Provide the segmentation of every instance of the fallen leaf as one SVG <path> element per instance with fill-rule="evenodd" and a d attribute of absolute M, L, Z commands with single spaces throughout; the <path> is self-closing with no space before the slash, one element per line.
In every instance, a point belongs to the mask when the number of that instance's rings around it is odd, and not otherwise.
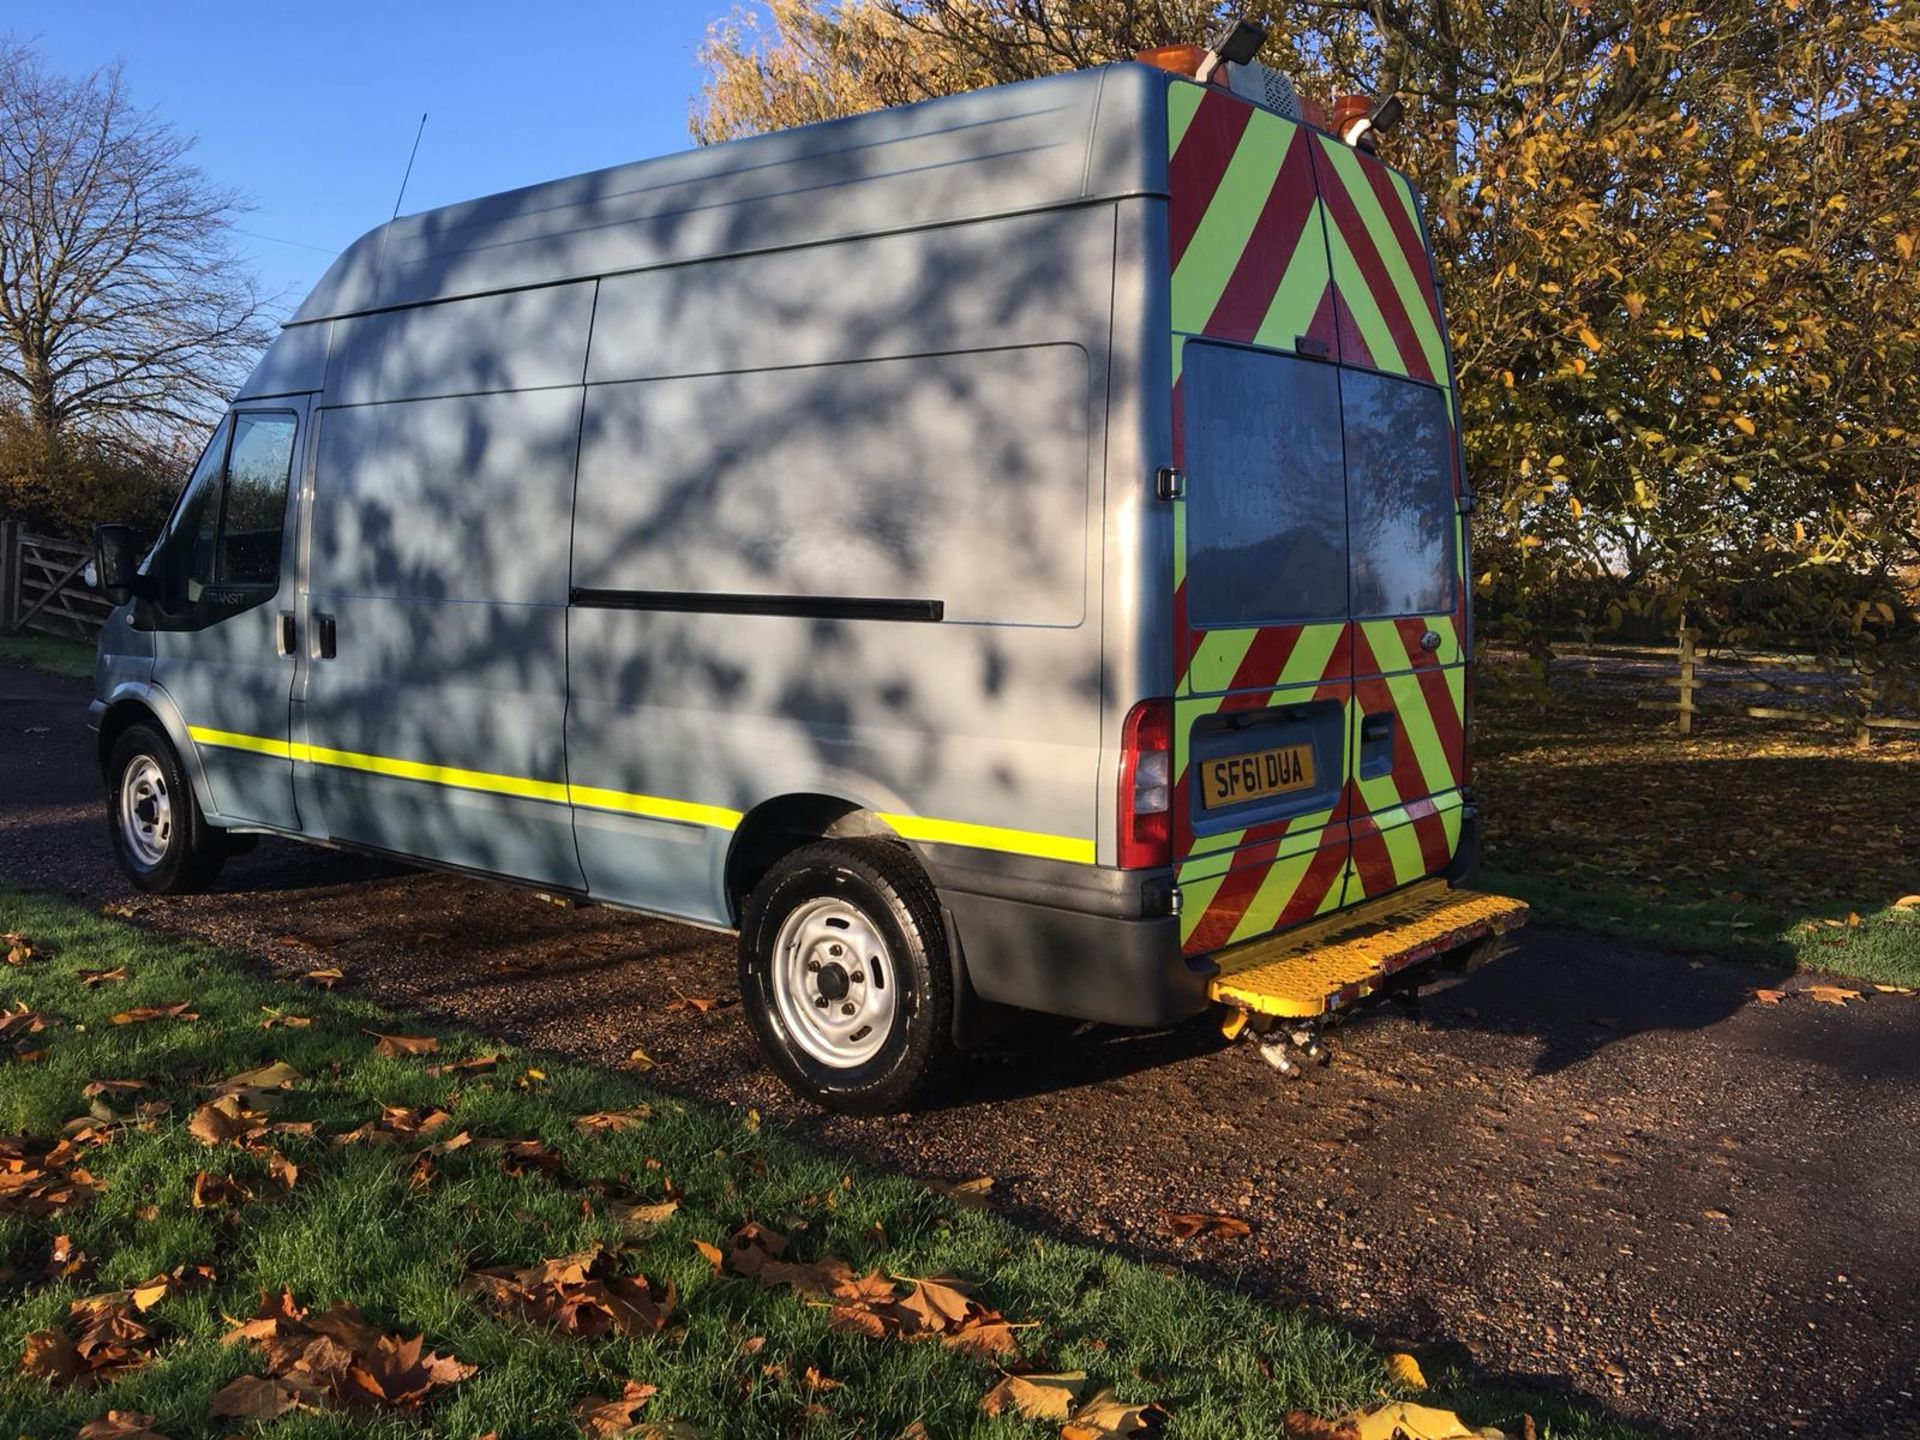
<path fill-rule="evenodd" d="M 930 1180 L 926 1182 L 928 1188 L 955 1201 L 966 1208 L 985 1208 L 988 1196 L 994 1184 L 992 1177 L 981 1176 L 970 1179 L 953 1182 Z"/>
<path fill-rule="evenodd" d="M 336 967 L 325 967 L 306 972 L 298 978 L 297 982 L 314 988 L 333 990 L 345 979 L 344 971 Z"/>
<path fill-rule="evenodd" d="M 1414 1390 L 1426 1390 L 1428 1383 L 1416 1358 L 1409 1353 L 1397 1352 L 1388 1356 L 1385 1363 L 1389 1377 L 1398 1384 Z"/>
<path fill-rule="evenodd" d="M 1283 1433 L 1287 1440 L 1358 1440 L 1359 1432 L 1351 1422 L 1335 1422 L 1326 1420 L 1301 1411 L 1290 1411 L 1283 1416 Z"/>
<path fill-rule="evenodd" d="M 1905 895 L 1893 901 L 1893 908 L 1902 910 L 1920 908 L 1920 895 Z"/>
<path fill-rule="evenodd" d="M 1469 1428 L 1456 1413 L 1407 1402 L 1389 1402 L 1359 1413 L 1351 1418 L 1357 1440 L 1487 1440 L 1489 1432 Z M 1490 1440 L 1498 1440 L 1499 1431 L 1492 1431 Z"/>
<path fill-rule="evenodd" d="M 152 1415 L 134 1411 L 109 1410 L 106 1414 L 82 1426 L 75 1434 L 75 1440 L 167 1440 L 154 1428 L 158 1422 Z"/>
<path fill-rule="evenodd" d="M 715 1274 L 719 1274 L 723 1267 L 725 1259 L 725 1253 L 718 1247 L 703 1240 L 694 1239 L 689 1242 L 709 1261 Z"/>
<path fill-rule="evenodd" d="M 213 1396 L 210 1405 L 211 1414 L 218 1417 L 250 1419 L 274 1419 L 300 1404 L 300 1392 L 282 1380 L 251 1375 L 237 1378 Z"/>
<path fill-rule="evenodd" d="M 1780 989 L 1758 988 L 1753 993 L 1754 999 L 1759 1003 L 1765 1005 L 1777 1005 L 1787 998 L 1789 992 Z"/>
<path fill-rule="evenodd" d="M 595 1112 L 575 1117 L 573 1124 L 575 1128 L 584 1133 L 623 1132 L 637 1128 L 651 1116 L 651 1107 L 641 1104 L 624 1110 Z"/>
<path fill-rule="evenodd" d="M 14 966 L 24 965 L 34 958 L 36 950 L 33 944 L 25 935 L 18 932 L 6 932 L 0 935 L 0 944 L 6 947 L 5 962 Z"/>
<path fill-rule="evenodd" d="M 443 1062 L 426 1067 L 426 1073 L 435 1076 L 459 1073 L 482 1073 L 494 1070 L 503 1057 L 496 1053 L 459 1060 Z"/>
<path fill-rule="evenodd" d="M 266 1130 L 266 1117 L 260 1112 L 249 1108 L 240 1094 L 224 1094 L 197 1108 L 189 1124 L 189 1133 L 203 1144 L 214 1147 L 228 1145 L 241 1146 Z"/>
<path fill-rule="evenodd" d="M 1862 998 L 1862 992 L 1849 988 L 1825 984 L 1808 986 L 1803 993 L 1816 1002 L 1844 1007 L 1849 1001 Z"/>
<path fill-rule="evenodd" d="M 658 1062 L 641 1047 L 636 1047 L 629 1052 L 626 1063 L 627 1067 L 635 1070 L 644 1072 L 657 1068 Z"/>
<path fill-rule="evenodd" d="M 312 1017 L 282 1010 L 276 1007 L 263 1005 L 260 1009 L 266 1017 L 259 1023 L 262 1030 L 278 1027 L 291 1028 L 308 1028 L 314 1023 Z"/>
<path fill-rule="evenodd" d="M 371 1030 L 364 1032 L 376 1038 L 375 1053 L 384 1058 L 402 1058 L 437 1052 L 439 1048 L 439 1038 L 431 1036 L 417 1037 L 382 1034 Z"/>
<path fill-rule="evenodd" d="M 574 1416 L 581 1429 L 598 1440 L 615 1440 L 632 1434 L 637 1424 L 636 1415 L 658 1391 L 654 1385 L 629 1380 L 618 1397 L 590 1396 L 575 1407 Z"/>
<path fill-rule="evenodd" d="M 989 1415 L 998 1415 L 1011 1410 L 1028 1419 L 1066 1421 L 1072 1413 L 1088 1378 L 1085 1371 L 1048 1374 L 1004 1375 L 983 1397 L 980 1408 Z"/>
<path fill-rule="evenodd" d="M 199 1015 L 189 1009 L 191 1002 L 180 1002 L 175 1004 L 159 1006 L 140 1006 L 111 1016 L 112 1023 L 118 1025 L 141 1023 L 164 1019 L 177 1019 L 185 1021 L 199 1020 Z"/>
<path fill-rule="evenodd" d="M 249 1090 L 285 1089 L 307 1078 L 298 1071 L 280 1060 L 235 1074 L 211 1087 L 212 1092 L 217 1095 Z"/>
<path fill-rule="evenodd" d="M 91 989 L 103 984 L 123 982 L 130 978 L 130 973 L 125 965 L 101 969 L 81 969 L 78 973 L 85 987 Z"/>
<path fill-rule="evenodd" d="M 659 1286 L 642 1275 L 622 1275 L 617 1267 L 617 1252 L 598 1246 L 586 1252 L 545 1261 L 530 1267 L 490 1267 L 472 1272 L 462 1289 L 485 1298 L 495 1309 L 542 1321 L 569 1335 L 586 1339 L 614 1332 L 630 1338 L 657 1334 L 674 1315 L 678 1297 L 671 1280 Z"/>
<path fill-rule="evenodd" d="M 679 1201 L 673 1198 L 657 1202 L 617 1202 L 609 1212 L 618 1223 L 635 1226 L 651 1226 L 661 1224 L 672 1216 L 679 1209 Z M 712 1257 L 717 1263 L 720 1253 L 717 1248 L 704 1246 L 704 1242 L 695 1242 L 702 1245 L 704 1250 L 712 1249 Z"/>
<path fill-rule="evenodd" d="M 1161 1219 L 1175 1239 L 1182 1240 L 1199 1236 L 1223 1239 L 1240 1239 L 1252 1235 L 1251 1226 L 1243 1219 L 1222 1214 L 1162 1212 Z"/>
<path fill-rule="evenodd" d="M 1145 1434 L 1157 1429 L 1165 1414 L 1156 1405 L 1133 1405 L 1118 1401 L 1110 1391 L 1103 1390 L 1076 1409 L 1061 1430 L 1062 1440 L 1108 1440 L 1112 1437 Z"/>

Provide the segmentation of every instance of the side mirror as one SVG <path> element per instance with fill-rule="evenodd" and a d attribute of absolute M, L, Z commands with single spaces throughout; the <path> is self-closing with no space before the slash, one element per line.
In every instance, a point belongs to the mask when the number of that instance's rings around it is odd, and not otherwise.
<path fill-rule="evenodd" d="M 98 525 L 94 531 L 94 556 L 92 565 L 95 585 L 106 598 L 117 606 L 133 597 L 137 576 L 137 562 L 134 533 L 131 527 L 123 524 Z"/>

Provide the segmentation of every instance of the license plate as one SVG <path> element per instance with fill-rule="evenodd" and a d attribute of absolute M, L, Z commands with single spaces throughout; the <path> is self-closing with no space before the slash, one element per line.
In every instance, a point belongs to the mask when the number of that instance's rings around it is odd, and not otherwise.
<path fill-rule="evenodd" d="M 1202 762 L 1201 771 L 1203 805 L 1210 809 L 1309 788 L 1315 783 L 1312 747 L 1306 743 Z"/>

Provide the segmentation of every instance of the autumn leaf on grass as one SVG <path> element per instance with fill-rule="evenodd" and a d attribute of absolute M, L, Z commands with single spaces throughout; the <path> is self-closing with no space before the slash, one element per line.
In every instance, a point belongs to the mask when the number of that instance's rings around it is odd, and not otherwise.
<path fill-rule="evenodd" d="M 100 969 L 81 969 L 78 973 L 83 985 L 90 990 L 103 984 L 123 982 L 131 978 L 130 973 L 126 966 L 121 965 Z"/>
<path fill-rule="evenodd" d="M 264 1005 L 260 1008 L 265 1017 L 259 1023 L 259 1028 L 265 1030 L 277 1027 L 292 1028 L 309 1028 L 313 1023 L 313 1017 L 287 1011 L 271 1006 Z"/>
<path fill-rule="evenodd" d="M 995 1181 L 989 1175 L 951 1182 L 936 1180 L 925 1181 L 927 1188 L 952 1200 L 966 1208 L 984 1209 Z"/>
<path fill-rule="evenodd" d="M 571 1336 L 592 1338 L 613 1332 L 632 1339 L 660 1332 L 672 1316 L 678 1299 L 671 1280 L 659 1286 L 642 1275 L 626 1276 L 618 1272 L 617 1252 L 600 1247 L 579 1254 L 548 1260 L 527 1268 L 491 1267 L 473 1272 L 462 1289 L 480 1295 L 497 1310 L 543 1321 Z"/>
<path fill-rule="evenodd" d="M 1161 1219 L 1175 1239 L 1183 1240 L 1199 1236 L 1221 1239 L 1242 1239 L 1252 1235 L 1251 1226 L 1244 1220 L 1234 1216 L 1212 1213 L 1196 1213 L 1162 1212 Z"/>
<path fill-rule="evenodd" d="M 168 1440 L 153 1427 L 158 1423 L 152 1415 L 137 1411 L 109 1410 L 105 1414 L 81 1427 L 75 1434 L 75 1440 Z"/>
<path fill-rule="evenodd" d="M 1400 1352 L 1387 1355 L 1385 1365 L 1388 1375 L 1396 1383 L 1412 1390 L 1426 1390 L 1428 1383 L 1416 1358 L 1410 1354 Z"/>
<path fill-rule="evenodd" d="M 1317 1417 L 1303 1411 L 1288 1411 L 1283 1418 L 1283 1433 L 1287 1440 L 1360 1440 L 1359 1430 L 1351 1421 L 1334 1422 Z"/>
<path fill-rule="evenodd" d="M 472 1142 L 476 1148 L 499 1151 L 501 1171 L 510 1177 L 519 1178 L 531 1175 L 557 1176 L 564 1167 L 563 1156 L 537 1138 L 514 1139 L 510 1140 L 490 1137 L 483 1137 Z"/>
<path fill-rule="evenodd" d="M 1862 992 L 1854 989 L 1834 985 L 1820 984 L 1807 987 L 1803 993 L 1816 1002 L 1845 1007 L 1849 1001 L 1862 998 Z"/>
<path fill-rule="evenodd" d="M 1061 1429 L 1062 1440 L 1110 1440 L 1115 1437 L 1153 1433 L 1162 1427 L 1166 1413 L 1156 1405 L 1133 1405 L 1118 1401 L 1110 1391 L 1102 1390 L 1076 1409 Z"/>
<path fill-rule="evenodd" d="M 573 1121 L 574 1128 L 584 1133 L 624 1132 L 637 1128 L 652 1116 L 651 1108 L 644 1103 L 624 1110 L 595 1112 L 578 1116 Z"/>
<path fill-rule="evenodd" d="M 174 1004 L 155 1006 L 138 1006 L 111 1016 L 114 1025 L 126 1025 L 168 1019 L 176 1019 L 184 1021 L 196 1021 L 201 1017 L 189 1008 L 191 1002 L 181 1002 Z"/>
<path fill-rule="evenodd" d="M 747 1278 L 755 1278 L 771 1263 L 779 1260 L 787 1253 L 788 1243 L 785 1236 L 755 1222 L 748 1222 L 733 1233 L 728 1239 L 725 1256 L 725 1268 L 733 1274 Z"/>
<path fill-rule="evenodd" d="M 75 1137 L 65 1137 L 48 1148 L 23 1139 L 0 1137 L 0 1216 L 17 1215 L 44 1220 L 97 1196 L 106 1187 L 79 1163 L 84 1145 Z"/>
<path fill-rule="evenodd" d="M 615 1201 L 609 1212 L 612 1218 L 622 1225 L 637 1227 L 651 1227 L 663 1223 L 678 1211 L 680 1201 L 670 1198 L 656 1202 L 637 1202 Z M 702 1244 L 703 1251 L 712 1250 L 712 1257 L 717 1262 L 720 1252 L 715 1248 Z"/>
<path fill-rule="evenodd" d="M 211 1414 L 217 1417 L 241 1419 L 274 1419 L 301 1404 L 303 1392 L 282 1380 L 251 1375 L 237 1378 L 213 1396 L 210 1405 Z"/>
<path fill-rule="evenodd" d="M 226 1094 L 217 1097 L 197 1109 L 188 1125 L 189 1133 L 203 1144 L 213 1147 L 228 1145 L 242 1146 L 266 1131 L 266 1115 L 248 1106 L 241 1094 Z"/>
<path fill-rule="evenodd" d="M 1894 900 L 1892 908 L 1899 910 L 1909 910 L 1920 909 L 1920 895 L 1907 895 Z"/>
<path fill-rule="evenodd" d="M 421 1334 L 410 1338 L 382 1333 L 366 1321 L 355 1306 L 341 1301 L 321 1312 L 308 1313 L 285 1291 L 278 1296 L 263 1294 L 256 1315 L 229 1330 L 222 1343 L 250 1342 L 262 1347 L 270 1382 L 280 1382 L 277 1390 L 259 1382 L 243 1388 L 238 1381 L 215 1397 L 216 1413 L 238 1414 L 243 1412 L 219 1407 L 246 1403 L 291 1408 L 291 1403 L 399 1410 L 414 1410 L 436 1390 L 471 1376 L 477 1368 L 427 1350 Z"/>
<path fill-rule="evenodd" d="M 0 946 L 6 947 L 5 961 L 8 965 L 21 966 L 33 959 L 37 953 L 34 945 L 25 935 L 18 932 L 0 933 Z"/>
<path fill-rule="evenodd" d="M 439 1039 L 433 1036 L 417 1037 L 384 1034 L 368 1030 L 364 1032 L 376 1038 L 376 1054 L 384 1058 L 402 1058 L 437 1052 L 439 1048 Z"/>
<path fill-rule="evenodd" d="M 484 1073 L 492 1071 L 502 1061 L 503 1055 L 495 1053 L 465 1059 L 443 1062 L 426 1067 L 426 1074 L 437 1076 L 460 1073 Z"/>
<path fill-rule="evenodd" d="M 139 1320 L 128 1291 L 71 1302 L 65 1328 L 40 1330 L 27 1335 L 20 1370 L 57 1386 L 106 1384 L 141 1366 L 150 1358 L 153 1335 Z"/>
<path fill-rule="evenodd" d="M 587 1397 L 575 1407 L 574 1416 L 581 1429 L 596 1440 L 618 1440 L 632 1434 L 638 1424 L 636 1415 L 658 1391 L 654 1385 L 628 1380 L 621 1394 L 612 1398 L 596 1395 Z"/>
<path fill-rule="evenodd" d="M 145 1313 L 169 1293 L 182 1293 L 210 1287 L 218 1277 L 214 1268 L 206 1264 L 181 1264 L 168 1271 L 158 1273 L 143 1283 L 131 1287 L 127 1294 L 136 1309 Z"/>
<path fill-rule="evenodd" d="M 0 1039 L 14 1039 L 16 1043 L 28 1036 L 40 1034 L 59 1025 L 62 1021 L 48 1013 L 30 1009 L 22 1002 L 16 1009 L 0 1012 Z"/>
<path fill-rule="evenodd" d="M 1072 1414 L 1087 1382 L 1086 1371 L 1047 1374 L 1005 1375 L 983 1396 L 980 1407 L 988 1415 L 998 1415 L 1011 1411 L 1029 1420 L 1067 1421 Z"/>
<path fill-rule="evenodd" d="M 1781 989 L 1759 988 L 1753 992 L 1754 1001 L 1763 1005 L 1778 1005 L 1788 997 L 1788 991 Z"/>

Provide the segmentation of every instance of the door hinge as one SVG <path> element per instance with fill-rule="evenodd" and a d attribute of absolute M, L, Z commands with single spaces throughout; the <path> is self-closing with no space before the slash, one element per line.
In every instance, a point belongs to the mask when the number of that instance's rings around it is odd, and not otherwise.
<path fill-rule="evenodd" d="M 1167 466 L 1159 468 L 1156 472 L 1156 490 L 1157 498 L 1163 501 L 1168 501 L 1184 499 L 1186 495 L 1186 477 L 1183 471 L 1175 467 Z"/>

